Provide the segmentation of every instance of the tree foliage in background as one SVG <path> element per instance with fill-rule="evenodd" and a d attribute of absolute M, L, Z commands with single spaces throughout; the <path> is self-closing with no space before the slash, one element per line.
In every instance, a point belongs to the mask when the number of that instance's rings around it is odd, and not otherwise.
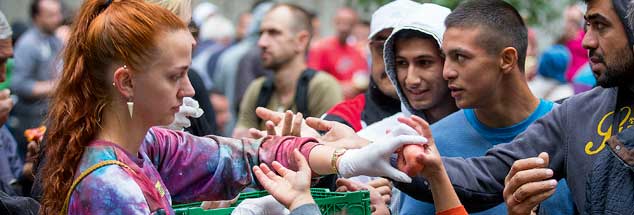
<path fill-rule="evenodd" d="M 545 24 L 560 17 L 563 12 L 565 6 L 578 2 L 575 0 L 505 0 L 515 7 L 525 19 L 528 25 L 532 26 Z M 347 0 L 349 6 L 355 5 L 363 7 L 366 11 L 369 10 L 378 8 L 378 6 L 385 4 L 392 0 Z M 453 9 L 461 2 L 465 0 L 414 0 L 420 2 L 434 3 Z"/>

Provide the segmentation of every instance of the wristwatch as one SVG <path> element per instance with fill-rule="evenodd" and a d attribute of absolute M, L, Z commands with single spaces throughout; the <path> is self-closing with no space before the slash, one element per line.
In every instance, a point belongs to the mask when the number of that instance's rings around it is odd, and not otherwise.
<path fill-rule="evenodd" d="M 339 172 L 337 166 L 337 161 L 340 156 L 344 154 L 347 150 L 348 149 L 342 148 L 337 148 L 333 153 L 331 160 L 331 170 L 338 175 L 339 175 Z"/>

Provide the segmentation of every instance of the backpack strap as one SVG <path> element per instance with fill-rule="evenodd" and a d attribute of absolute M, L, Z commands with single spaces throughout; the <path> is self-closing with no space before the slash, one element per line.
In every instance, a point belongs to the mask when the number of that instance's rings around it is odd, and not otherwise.
<path fill-rule="evenodd" d="M 313 77 L 316 75 L 317 71 L 307 68 L 302 73 L 298 81 L 295 94 L 294 101 L 298 111 L 302 113 L 306 116 L 308 116 L 307 114 L 309 109 L 308 104 L 308 96 L 309 84 Z M 256 103 L 256 107 L 266 107 L 272 97 L 275 89 L 273 77 L 267 76 L 262 86 Z M 257 121 L 258 126 L 263 122 L 258 116 Z"/>
<path fill-rule="evenodd" d="M 73 182 L 69 190 L 65 199 L 61 214 L 64 215 L 68 213 L 68 208 L 70 199 L 73 192 L 76 187 L 83 179 L 94 171 L 102 167 L 108 166 L 111 165 L 118 165 L 125 169 L 129 170 L 133 172 L 133 170 L 127 165 L 120 161 L 116 160 L 106 160 L 108 161 L 103 161 L 93 165 L 88 168 L 82 172 L 80 174 Z"/>
<path fill-rule="evenodd" d="M 312 79 L 316 74 L 317 73 L 314 69 L 307 68 L 302 74 L 298 82 L 294 100 L 298 112 L 301 112 L 304 116 L 308 116 L 309 110 L 308 99 L 309 84 Z"/>
<path fill-rule="evenodd" d="M 273 78 L 270 76 L 266 76 L 265 80 L 262 85 L 260 89 L 260 91 L 256 104 L 256 108 L 259 107 L 266 107 L 272 97 L 275 88 Z M 257 120 L 257 124 L 259 127 L 262 122 L 262 119 L 256 116 Z"/>

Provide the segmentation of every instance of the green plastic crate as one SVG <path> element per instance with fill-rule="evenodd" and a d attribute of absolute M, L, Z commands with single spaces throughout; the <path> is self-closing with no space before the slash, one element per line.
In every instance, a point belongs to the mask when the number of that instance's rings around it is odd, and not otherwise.
<path fill-rule="evenodd" d="M 327 189 L 323 188 L 312 188 L 311 193 L 323 215 L 345 214 L 354 215 L 371 215 L 369 191 L 345 192 L 331 192 Z M 268 195 L 268 191 L 258 191 L 254 192 L 241 193 L 236 203 L 229 208 L 205 210 L 200 208 L 201 202 L 177 205 L 173 207 L 174 210 L 177 215 L 230 215 L 234 208 L 241 202 L 246 199 L 262 197 Z"/>

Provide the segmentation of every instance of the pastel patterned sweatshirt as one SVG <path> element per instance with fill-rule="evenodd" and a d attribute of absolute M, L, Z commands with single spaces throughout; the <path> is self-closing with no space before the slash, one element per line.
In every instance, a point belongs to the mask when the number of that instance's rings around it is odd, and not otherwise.
<path fill-rule="evenodd" d="M 271 164 L 274 160 L 292 169 L 298 169 L 292 162 L 292 151 L 297 147 L 307 159 L 312 148 L 318 145 L 315 139 L 292 137 L 267 137 L 259 140 L 247 139 L 234 139 L 215 136 L 198 137 L 187 133 L 169 130 L 155 127 L 150 129 L 145 138 L 137 155 L 130 154 L 116 144 L 100 140 L 92 141 L 87 147 L 80 162 L 76 176 L 91 166 L 102 161 L 117 160 L 126 164 L 129 168 L 116 165 L 104 166 L 91 173 L 78 184 L 72 193 L 67 214 L 164 214 L 174 214 L 171 208 L 172 202 L 183 203 L 206 200 L 221 200 L 232 199 L 247 186 L 256 186 L 251 170 L 253 166 L 262 163 Z"/>

